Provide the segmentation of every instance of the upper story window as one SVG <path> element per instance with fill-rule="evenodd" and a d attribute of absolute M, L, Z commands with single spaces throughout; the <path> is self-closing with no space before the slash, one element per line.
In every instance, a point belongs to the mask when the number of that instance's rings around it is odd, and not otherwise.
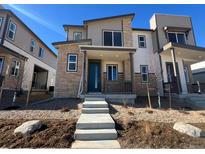
<path fill-rule="evenodd" d="M 146 48 L 146 36 L 144 35 L 138 35 L 138 44 L 139 48 Z"/>
<path fill-rule="evenodd" d="M 12 40 L 14 40 L 16 31 L 16 24 L 14 22 L 10 21 L 9 24 L 7 35 L 8 38 Z"/>
<path fill-rule="evenodd" d="M 20 62 L 16 60 L 13 60 L 11 66 L 11 75 L 14 76 L 18 76 L 19 74 L 20 66 Z"/>
<path fill-rule="evenodd" d="M 104 42 L 104 46 L 122 46 L 122 33 L 119 31 L 105 31 L 103 32 Z"/>
<path fill-rule="evenodd" d="M 0 28 L 1 28 L 3 21 L 3 17 L 0 17 Z"/>
<path fill-rule="evenodd" d="M 81 40 L 82 38 L 82 32 L 74 32 L 73 35 L 73 40 Z"/>
<path fill-rule="evenodd" d="M 30 52 L 33 52 L 35 48 L 36 44 L 35 40 L 32 39 L 31 41 Z"/>
<path fill-rule="evenodd" d="M 148 81 L 148 65 L 141 65 L 140 67 L 141 75 L 142 81 L 141 79 L 142 83 L 147 83 Z"/>
<path fill-rule="evenodd" d="M 4 59 L 1 57 L 0 58 L 0 74 L 2 74 L 3 68 Z"/>
<path fill-rule="evenodd" d="M 72 72 L 76 72 L 77 70 L 77 55 L 75 54 L 68 54 L 68 55 L 67 59 L 68 57 L 67 62 L 67 71 Z"/>
<path fill-rule="evenodd" d="M 108 65 L 107 68 L 107 79 L 111 81 L 117 80 L 117 79 L 118 72 L 117 65 Z"/>
<path fill-rule="evenodd" d="M 45 56 L 45 52 L 44 48 L 39 47 L 39 55 L 37 55 L 41 58 L 43 58 Z"/>
<path fill-rule="evenodd" d="M 168 32 L 168 36 L 169 42 L 177 43 L 182 44 L 186 44 L 186 37 L 185 33 L 179 32 Z"/>

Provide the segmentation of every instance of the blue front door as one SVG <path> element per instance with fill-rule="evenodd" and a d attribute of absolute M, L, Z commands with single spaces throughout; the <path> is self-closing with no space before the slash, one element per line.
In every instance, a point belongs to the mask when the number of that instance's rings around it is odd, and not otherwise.
<path fill-rule="evenodd" d="M 101 90 L 101 65 L 100 61 L 89 61 L 89 68 L 88 83 L 88 91 L 91 92 L 100 92 Z"/>

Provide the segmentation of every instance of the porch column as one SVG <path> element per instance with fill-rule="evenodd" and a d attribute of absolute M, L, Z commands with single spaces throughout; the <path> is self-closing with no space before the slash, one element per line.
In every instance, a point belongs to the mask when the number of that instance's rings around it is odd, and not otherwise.
<path fill-rule="evenodd" d="M 132 93 L 135 92 L 135 86 L 134 82 L 135 84 L 134 79 L 134 68 L 133 57 L 133 53 L 129 53 L 130 59 L 130 67 L 131 79 L 131 83 L 132 87 L 131 91 Z"/>
<path fill-rule="evenodd" d="M 83 69 L 83 93 L 85 94 L 87 90 L 86 86 L 87 82 L 86 83 L 86 78 L 87 66 L 86 68 L 87 62 L 87 54 L 86 50 L 82 52 L 84 53 L 84 58 Z"/>
<path fill-rule="evenodd" d="M 176 78 L 177 85 L 178 89 L 177 93 L 178 92 L 179 95 L 181 93 L 180 88 L 180 81 L 178 80 L 180 80 L 177 73 L 176 63 L 177 65 L 176 60 L 175 49 L 173 48 L 170 49 L 171 53 L 172 63 L 173 65 L 174 75 Z"/>

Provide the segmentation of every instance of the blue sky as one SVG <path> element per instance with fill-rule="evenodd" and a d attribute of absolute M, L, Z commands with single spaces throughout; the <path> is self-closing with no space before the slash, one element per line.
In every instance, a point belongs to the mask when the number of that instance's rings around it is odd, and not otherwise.
<path fill-rule="evenodd" d="M 149 20 L 153 13 L 162 13 L 169 14 L 184 15 L 191 16 L 192 18 L 197 45 L 205 47 L 205 22 L 204 18 L 205 14 L 205 5 L 152 5 L 140 5 L 136 4 L 126 5 L 65 5 L 49 5 L 46 4 L 42 5 L 3 5 L 5 8 L 10 9 L 19 17 L 21 18 L 24 23 L 28 26 L 55 52 L 56 52 L 55 48 L 50 44 L 53 42 L 61 41 L 65 40 L 66 36 L 64 30 L 62 26 L 64 24 L 82 24 L 83 20 L 90 19 L 99 18 L 109 16 L 131 13 L 135 13 L 135 17 L 133 21 L 133 27 L 142 28 L 149 28 Z"/>

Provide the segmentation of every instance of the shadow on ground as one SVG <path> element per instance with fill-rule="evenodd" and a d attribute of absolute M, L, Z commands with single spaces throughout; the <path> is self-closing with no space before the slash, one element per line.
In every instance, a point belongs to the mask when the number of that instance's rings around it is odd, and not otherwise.
<path fill-rule="evenodd" d="M 61 110 L 59 109 L 64 110 L 71 109 L 76 110 L 78 109 L 78 105 L 82 102 L 81 99 L 73 99 L 64 98 L 60 99 L 53 99 L 49 101 L 38 103 L 30 103 L 26 108 L 26 104 L 21 104 L 17 103 L 13 105 L 15 106 L 11 106 L 1 109 L 4 110 Z"/>

